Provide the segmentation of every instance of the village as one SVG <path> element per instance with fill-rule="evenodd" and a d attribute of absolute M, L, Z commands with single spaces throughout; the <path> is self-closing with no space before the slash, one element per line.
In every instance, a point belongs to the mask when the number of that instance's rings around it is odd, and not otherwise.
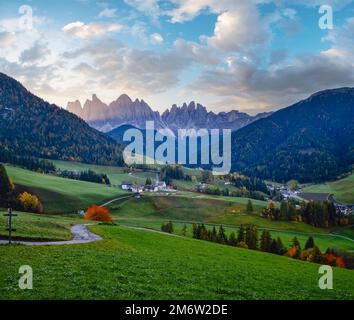
<path fill-rule="evenodd" d="M 300 187 L 294 188 L 296 189 L 291 188 L 287 185 L 283 185 L 279 187 L 269 187 L 271 188 L 275 188 L 276 191 L 280 193 L 283 199 L 292 199 L 298 201 L 319 201 L 317 202 L 333 201 L 336 208 L 341 214 L 345 216 L 349 216 L 353 214 L 354 210 L 354 205 L 346 204 L 342 204 L 338 202 L 334 199 L 332 194 L 326 193 L 318 193 L 302 192 Z"/>
<path fill-rule="evenodd" d="M 168 194 L 171 193 L 175 193 L 178 191 L 177 190 L 169 186 L 167 186 L 166 182 L 162 181 L 159 181 L 158 176 L 154 184 L 151 180 L 147 180 L 147 183 L 143 184 L 139 184 L 135 182 L 131 181 L 123 181 L 121 185 L 121 189 L 125 191 L 130 191 L 134 193 L 135 193 L 136 197 L 138 197 L 143 193 L 154 193 L 163 192 Z"/>

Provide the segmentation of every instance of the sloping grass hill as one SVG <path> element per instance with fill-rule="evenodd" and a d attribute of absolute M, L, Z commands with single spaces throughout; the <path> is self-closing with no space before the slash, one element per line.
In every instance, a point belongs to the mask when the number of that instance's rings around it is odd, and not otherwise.
<path fill-rule="evenodd" d="M 354 204 L 354 174 L 353 174 L 345 178 L 337 181 L 325 183 L 324 184 L 312 185 L 305 188 L 304 189 L 305 192 L 322 193 L 326 193 L 333 194 L 336 201 L 346 204 Z"/>
<path fill-rule="evenodd" d="M 45 213 L 55 214 L 68 213 L 74 213 L 81 209 L 87 209 L 88 206 L 94 203 L 99 204 L 103 204 L 104 202 L 124 194 L 124 193 L 121 189 L 107 186 L 106 185 L 74 180 L 66 179 L 50 175 L 42 174 L 19 168 L 11 166 L 5 166 L 9 176 L 16 185 L 23 186 L 28 190 L 39 196 L 40 199 L 43 204 Z"/>
<path fill-rule="evenodd" d="M 83 245 L 51 247 L 0 246 L 1 265 L 0 274 L 0 299 L 305 299 L 354 299 L 354 271 L 334 268 L 334 290 L 321 290 L 318 285 L 319 275 L 319 265 L 308 263 L 279 256 L 205 242 L 128 229 L 123 227 L 97 226 L 91 227 L 93 231 L 105 237 L 104 241 Z M 25 264 L 32 266 L 34 273 L 34 290 L 18 290 L 18 267 Z"/>

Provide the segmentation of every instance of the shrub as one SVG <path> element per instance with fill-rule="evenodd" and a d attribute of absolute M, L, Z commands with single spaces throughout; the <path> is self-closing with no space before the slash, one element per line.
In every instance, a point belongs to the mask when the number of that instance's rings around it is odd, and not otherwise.
<path fill-rule="evenodd" d="M 249 248 L 247 244 L 246 243 L 242 241 L 243 242 L 239 242 L 237 246 L 240 248 L 248 249 Z"/>
<path fill-rule="evenodd" d="M 41 213 L 43 210 L 43 209 L 42 205 L 37 196 L 31 194 L 27 192 L 23 192 L 23 193 L 19 195 L 18 199 L 21 205 L 22 209 L 26 211 L 33 212 Z"/>
<path fill-rule="evenodd" d="M 305 261 L 317 263 L 323 263 L 324 261 L 324 257 L 321 252 L 317 246 L 312 247 L 314 248 L 306 249 L 302 250 L 300 258 Z"/>
<path fill-rule="evenodd" d="M 161 231 L 168 233 L 173 233 L 174 231 L 173 223 L 171 221 L 166 224 L 167 225 L 162 224 L 161 229 Z"/>
<path fill-rule="evenodd" d="M 112 222 L 112 217 L 109 212 L 109 210 L 105 207 L 98 206 L 96 205 L 92 205 L 92 206 L 88 208 L 87 212 L 85 214 L 84 219 L 87 220 L 105 222 Z"/>

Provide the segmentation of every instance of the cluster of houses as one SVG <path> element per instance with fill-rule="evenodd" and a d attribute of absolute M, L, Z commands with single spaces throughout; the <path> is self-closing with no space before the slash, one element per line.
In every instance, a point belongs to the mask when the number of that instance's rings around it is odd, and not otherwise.
<path fill-rule="evenodd" d="M 121 185 L 122 190 L 130 191 L 134 193 L 140 194 L 144 192 L 176 192 L 176 190 L 169 187 L 168 187 L 164 181 L 158 181 L 155 183 L 151 185 L 149 185 L 137 184 L 131 181 L 123 181 Z"/>
<path fill-rule="evenodd" d="M 349 216 L 353 214 L 354 212 L 354 205 L 350 206 L 351 205 L 344 205 L 336 204 L 335 202 L 335 207 L 343 214 L 341 215 L 348 216 Z"/>
<path fill-rule="evenodd" d="M 298 189 L 299 190 L 292 190 L 286 185 L 278 187 L 268 186 L 268 189 L 272 191 L 276 190 L 278 192 L 282 195 L 283 199 L 293 199 L 299 201 L 317 201 L 322 202 L 327 201 L 331 201 L 331 194 L 327 193 L 316 193 L 302 192 Z M 334 202 L 336 208 L 341 214 L 345 216 L 351 216 L 354 212 L 354 205 L 344 205 Z"/>

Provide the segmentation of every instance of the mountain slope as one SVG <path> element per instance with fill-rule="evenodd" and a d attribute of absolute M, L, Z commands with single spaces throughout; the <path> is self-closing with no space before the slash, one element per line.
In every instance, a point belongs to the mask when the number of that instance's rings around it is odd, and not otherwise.
<path fill-rule="evenodd" d="M 82 162 L 102 164 L 122 164 L 122 154 L 120 145 L 110 138 L 90 127 L 82 120 L 63 109 L 48 103 L 32 94 L 23 87 L 20 83 L 4 74 L 0 73 L 0 144 L 2 151 L 24 156 L 32 156 L 56 159 L 82 161 Z"/>
<path fill-rule="evenodd" d="M 333 179 L 349 170 L 354 161 L 354 88 L 343 88 L 324 91 L 313 95 L 308 99 L 281 110 L 266 118 L 253 123 L 233 134 L 232 141 L 233 149 L 233 168 L 253 176 L 285 182 L 291 179 L 296 179 L 302 182 L 313 182 Z"/>

